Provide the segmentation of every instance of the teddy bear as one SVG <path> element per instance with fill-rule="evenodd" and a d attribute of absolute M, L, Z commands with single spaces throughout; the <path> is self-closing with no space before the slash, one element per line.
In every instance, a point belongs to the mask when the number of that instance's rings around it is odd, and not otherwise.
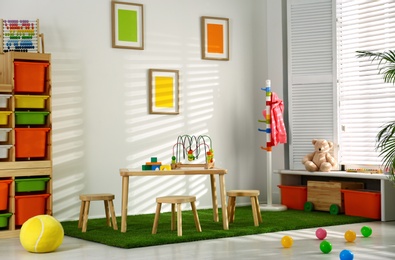
<path fill-rule="evenodd" d="M 302 163 L 303 163 L 307 171 L 313 172 L 314 171 L 328 172 L 337 165 L 335 158 L 330 154 L 330 151 L 333 147 L 333 142 L 328 141 L 323 139 L 312 139 L 312 143 L 314 146 L 314 152 L 307 155 L 302 159 Z"/>

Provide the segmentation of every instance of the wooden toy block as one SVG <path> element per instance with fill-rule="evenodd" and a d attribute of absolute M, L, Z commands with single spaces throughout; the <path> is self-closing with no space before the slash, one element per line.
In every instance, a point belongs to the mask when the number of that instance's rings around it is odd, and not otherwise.
<path fill-rule="evenodd" d="M 161 165 L 160 168 L 161 172 L 163 170 L 171 170 L 171 165 Z"/>
<path fill-rule="evenodd" d="M 152 170 L 160 170 L 160 165 L 152 165 Z"/>
<path fill-rule="evenodd" d="M 156 165 L 161 165 L 161 162 L 146 162 L 146 165 L 153 165 L 151 166 Z"/>
<path fill-rule="evenodd" d="M 152 166 L 150 165 L 142 165 L 142 170 L 152 170 Z"/>

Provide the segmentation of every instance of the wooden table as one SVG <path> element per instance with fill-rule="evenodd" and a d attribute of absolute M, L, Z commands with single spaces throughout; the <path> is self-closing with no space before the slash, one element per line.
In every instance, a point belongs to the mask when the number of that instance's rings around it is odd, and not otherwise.
<path fill-rule="evenodd" d="M 122 204 L 121 215 L 122 213 L 121 222 L 121 232 L 126 232 L 127 228 L 128 197 L 129 193 L 129 176 L 156 176 L 179 175 L 183 175 L 187 176 L 192 175 L 210 175 L 212 197 L 213 211 L 213 215 L 214 221 L 218 222 L 219 220 L 218 207 L 216 185 L 215 175 L 219 175 L 220 193 L 222 209 L 222 214 L 223 226 L 224 230 L 228 230 L 229 228 L 228 216 L 226 202 L 225 175 L 228 171 L 226 169 L 216 168 L 209 169 L 199 168 L 189 168 L 172 170 L 162 171 L 150 171 L 134 170 L 123 168 L 119 170 L 122 178 Z"/>

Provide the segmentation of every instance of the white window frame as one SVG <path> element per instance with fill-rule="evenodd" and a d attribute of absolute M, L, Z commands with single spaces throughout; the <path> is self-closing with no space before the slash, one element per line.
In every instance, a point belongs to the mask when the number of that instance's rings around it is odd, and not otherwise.
<path fill-rule="evenodd" d="M 377 63 L 372 63 L 367 59 L 357 59 L 355 50 L 384 51 L 383 47 L 374 48 L 376 43 L 370 38 L 361 41 L 373 42 L 373 45 L 365 44 L 358 45 L 345 54 L 340 48 L 337 54 L 337 26 L 336 15 L 337 9 L 336 0 L 287 0 L 288 75 L 289 142 L 289 163 L 290 169 L 304 169 L 301 160 L 304 155 L 312 152 L 311 140 L 321 138 L 335 142 L 335 149 L 333 153 L 340 165 L 345 164 L 350 166 L 367 164 L 372 165 L 381 165 L 381 160 L 375 148 L 376 136 L 380 127 L 385 123 L 394 119 L 395 106 L 395 85 L 383 83 L 382 76 L 378 74 Z M 361 16 L 365 19 L 387 19 L 390 24 L 389 36 L 391 40 L 395 34 L 395 13 L 392 19 L 392 12 L 380 10 L 386 8 L 395 8 L 395 2 L 383 0 L 378 1 L 366 0 L 354 1 L 344 0 L 345 6 L 360 4 L 358 11 L 364 12 L 366 7 L 374 7 L 375 13 L 369 17 L 369 11 Z M 374 93 L 362 87 L 358 80 L 367 81 L 390 98 L 382 102 L 376 100 L 370 103 L 385 103 L 384 108 L 389 111 L 386 115 L 380 112 L 380 120 L 374 115 L 358 115 L 359 111 L 371 111 L 364 107 L 370 100 L 364 100 L 363 93 L 370 95 L 373 100 Z M 322 26 L 323 35 L 328 36 L 328 30 L 332 31 L 332 39 L 324 39 L 332 44 L 331 54 L 328 49 L 322 50 L 322 41 L 314 34 L 319 26 Z M 351 56 L 355 61 L 351 71 L 337 69 L 337 59 L 342 55 L 342 57 Z M 343 79 L 342 73 L 348 76 L 353 72 L 358 79 L 349 89 L 345 88 L 350 80 L 346 82 L 337 79 Z M 322 60 L 317 67 L 310 66 L 317 60 Z M 395 49 L 395 39 L 394 44 L 390 43 L 387 49 Z M 306 52 L 305 60 L 300 58 L 300 53 Z M 303 45 L 300 36 L 302 36 L 307 46 Z M 330 86 L 332 87 L 333 92 L 330 100 Z M 329 13 L 333 19 L 326 18 Z M 367 140 L 373 141 L 366 146 Z M 332 55 L 332 62 L 327 58 Z M 329 110 L 333 117 L 328 116 Z M 321 90 L 316 92 L 316 86 Z M 311 57 L 312 52 L 317 56 Z M 352 110 L 356 104 L 356 111 Z M 360 25 L 357 19 L 356 24 Z M 317 20 L 317 16 L 322 16 Z M 332 27 L 328 27 L 329 22 Z M 328 69 L 332 65 L 332 70 Z M 382 98 L 379 93 L 378 98 Z"/>

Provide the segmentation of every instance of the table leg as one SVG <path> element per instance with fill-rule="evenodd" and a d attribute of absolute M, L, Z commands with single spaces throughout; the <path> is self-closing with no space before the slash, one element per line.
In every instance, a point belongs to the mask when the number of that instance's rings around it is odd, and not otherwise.
<path fill-rule="evenodd" d="M 215 222 L 219 222 L 218 205 L 217 194 L 216 183 L 215 176 L 214 174 L 210 174 L 211 187 L 212 195 L 213 214 L 213 218 Z"/>
<path fill-rule="evenodd" d="M 225 182 L 225 178 L 224 174 L 220 174 L 219 177 L 220 188 L 221 198 L 222 211 L 223 225 L 224 230 L 228 230 L 229 228 L 228 214 L 227 210 L 226 199 L 226 193 Z"/>
<path fill-rule="evenodd" d="M 126 232 L 127 228 L 127 220 L 128 202 L 129 184 L 129 176 L 122 176 L 122 197 L 121 216 L 121 232 Z"/>

